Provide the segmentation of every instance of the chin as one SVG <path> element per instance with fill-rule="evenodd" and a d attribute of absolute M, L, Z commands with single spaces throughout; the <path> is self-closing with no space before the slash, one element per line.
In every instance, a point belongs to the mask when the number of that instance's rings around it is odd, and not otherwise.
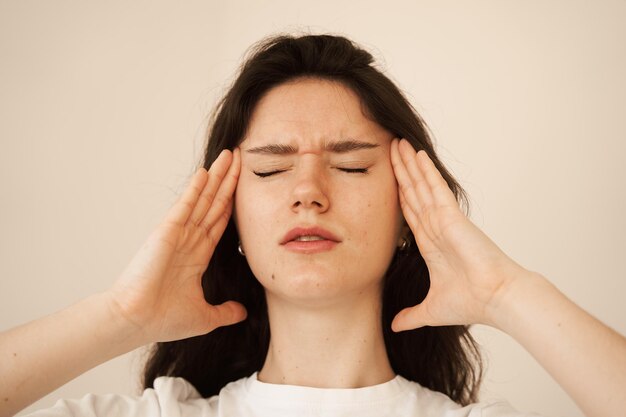
<path fill-rule="evenodd" d="M 324 274 L 319 271 L 302 271 L 289 273 L 284 271 L 284 275 L 274 274 L 274 279 L 266 277 L 260 281 L 265 289 L 268 299 L 278 299 L 310 307 L 326 307 L 341 302 L 344 306 L 347 297 L 358 297 L 365 292 L 367 288 L 371 289 L 375 282 L 358 282 L 364 278 L 362 274 L 358 275 L 359 280 L 339 273 L 335 270 Z"/>

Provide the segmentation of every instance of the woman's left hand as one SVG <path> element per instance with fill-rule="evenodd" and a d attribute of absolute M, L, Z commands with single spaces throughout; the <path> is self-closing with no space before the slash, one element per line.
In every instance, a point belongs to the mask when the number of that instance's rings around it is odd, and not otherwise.
<path fill-rule="evenodd" d="M 421 304 L 401 310 L 392 321 L 392 330 L 397 331 L 408 330 L 424 326 L 461 325 L 480 323 L 493 325 L 493 315 L 501 297 L 515 278 L 530 273 L 510 258 L 487 236 L 467 218 L 460 208 L 454 195 L 432 161 L 423 150 L 416 152 L 407 140 L 392 140 L 391 149 L 391 161 L 399 187 L 399 199 L 404 216 L 415 237 L 420 252 L 426 263 L 430 276 L 430 290 Z"/>

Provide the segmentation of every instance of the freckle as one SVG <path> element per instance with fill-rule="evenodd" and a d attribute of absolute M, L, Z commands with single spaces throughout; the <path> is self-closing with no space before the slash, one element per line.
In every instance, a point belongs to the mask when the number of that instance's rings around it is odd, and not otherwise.
<path fill-rule="evenodd" d="M 13 353 L 13 356 L 16 357 L 17 357 L 17 353 Z"/>
<path fill-rule="evenodd" d="M 327 337 L 324 339 L 327 341 L 330 339 Z"/>
<path fill-rule="evenodd" d="M 275 275 L 273 274 L 272 273 L 271 279 L 274 280 L 275 279 Z"/>
<path fill-rule="evenodd" d="M 5 397 L 4 400 L 4 402 L 8 402 L 9 400 L 9 398 Z"/>
<path fill-rule="evenodd" d="M 316 287 L 319 287 L 319 283 L 316 283 Z"/>

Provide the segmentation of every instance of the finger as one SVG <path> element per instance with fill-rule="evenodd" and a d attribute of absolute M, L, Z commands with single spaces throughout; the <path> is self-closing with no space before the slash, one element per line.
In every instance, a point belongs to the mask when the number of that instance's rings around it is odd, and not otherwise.
<path fill-rule="evenodd" d="M 230 216 L 232 212 L 233 203 L 232 198 L 226 209 L 208 231 L 208 236 L 211 242 L 216 246 L 218 242 L 223 234 L 226 227 L 227 227 Z"/>
<path fill-rule="evenodd" d="M 165 221 L 171 223 L 181 226 L 185 224 L 196 205 L 199 196 L 207 181 L 208 174 L 204 168 L 200 168 L 192 177 L 189 184 L 181 196 L 168 212 L 165 217 Z"/>
<path fill-rule="evenodd" d="M 430 187 L 431 192 L 436 205 L 439 206 L 450 206 L 448 205 L 458 206 L 458 203 L 454 195 L 443 177 L 430 158 L 424 150 L 421 150 L 417 153 L 416 158 L 426 180 Z"/>
<path fill-rule="evenodd" d="M 219 305 L 213 305 L 207 304 L 207 322 L 209 326 L 209 332 L 218 327 L 235 324 L 244 320 L 247 318 L 247 310 L 242 304 L 234 301 L 228 301 Z"/>
<path fill-rule="evenodd" d="M 202 221 L 202 225 L 208 232 L 214 226 L 215 222 L 219 220 L 227 210 L 231 201 L 238 182 L 241 161 L 240 158 L 240 150 L 236 147 L 233 152 L 233 157 L 230 166 L 221 183 L 213 201 L 205 217 Z"/>
<path fill-rule="evenodd" d="M 415 329 L 429 325 L 428 315 L 422 303 L 411 307 L 406 308 L 397 313 L 392 322 L 391 327 L 394 332 L 397 332 Z"/>
<path fill-rule="evenodd" d="M 199 197 L 198 202 L 190 217 L 190 221 L 195 225 L 200 224 L 210 207 L 221 182 L 228 168 L 231 159 L 229 156 L 230 152 L 228 150 L 224 149 L 215 160 L 209 169 L 208 174 L 208 181 Z"/>
<path fill-rule="evenodd" d="M 418 216 L 410 208 L 402 191 L 399 191 L 399 197 L 400 203 L 404 217 L 417 241 L 418 233 L 422 226 Z"/>
<path fill-rule="evenodd" d="M 401 159 L 405 165 L 410 176 L 414 188 L 422 208 L 428 207 L 433 204 L 433 196 L 429 184 L 426 179 L 418 164 L 417 155 L 416 151 L 406 139 L 402 139 L 398 145 L 398 150 L 401 156 Z"/>
<path fill-rule="evenodd" d="M 422 206 L 415 191 L 410 176 L 403 162 L 399 152 L 399 141 L 393 140 L 391 146 L 391 161 L 395 176 L 398 183 L 400 193 L 403 194 L 405 199 L 407 208 L 414 212 L 417 217 L 422 210 Z"/>

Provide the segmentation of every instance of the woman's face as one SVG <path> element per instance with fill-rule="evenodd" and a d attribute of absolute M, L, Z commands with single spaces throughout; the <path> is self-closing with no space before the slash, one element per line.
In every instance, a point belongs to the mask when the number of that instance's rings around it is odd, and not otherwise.
<path fill-rule="evenodd" d="M 265 289 L 268 296 L 317 305 L 336 301 L 346 296 L 359 296 L 368 291 L 380 292 L 382 279 L 398 243 L 402 222 L 395 179 L 389 157 L 391 134 L 362 114 L 358 95 L 338 82 L 314 79 L 300 79 L 273 88 L 263 97 L 254 110 L 247 135 L 240 145 L 242 160 L 240 179 L 236 190 L 234 215 L 243 249 L 252 271 Z"/>

